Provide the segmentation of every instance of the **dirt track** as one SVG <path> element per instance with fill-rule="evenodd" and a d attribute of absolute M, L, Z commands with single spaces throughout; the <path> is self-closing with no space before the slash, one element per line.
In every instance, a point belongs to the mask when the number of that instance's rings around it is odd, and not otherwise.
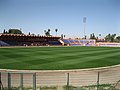
<path fill-rule="evenodd" d="M 8 85 L 8 74 L 7 74 L 8 72 L 11 73 L 12 86 L 15 87 L 20 86 L 20 73 L 24 73 L 23 75 L 23 79 L 24 87 L 28 86 L 29 87 L 31 86 L 32 88 L 33 82 L 33 73 L 36 73 L 36 80 L 37 86 L 60 86 L 67 85 L 67 77 L 69 72 L 69 84 L 73 86 L 81 86 L 96 85 L 97 83 L 98 76 L 98 72 L 100 73 L 100 77 L 98 78 L 100 78 L 99 83 L 102 84 L 113 84 L 120 80 L 120 65 L 115 65 L 117 66 L 106 67 L 102 68 L 90 69 L 71 70 L 52 70 L 48 71 L 32 70 L 4 70 L 0 70 L 2 73 L 1 77 L 3 85 L 5 86 L 3 87 L 7 87 Z M 25 74 L 26 73 L 28 74 Z"/>

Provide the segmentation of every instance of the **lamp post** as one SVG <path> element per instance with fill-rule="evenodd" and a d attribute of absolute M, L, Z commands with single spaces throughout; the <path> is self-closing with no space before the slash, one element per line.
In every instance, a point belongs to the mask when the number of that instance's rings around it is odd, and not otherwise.
<path fill-rule="evenodd" d="M 84 37 L 86 40 L 86 17 L 83 17 L 84 29 Z"/>

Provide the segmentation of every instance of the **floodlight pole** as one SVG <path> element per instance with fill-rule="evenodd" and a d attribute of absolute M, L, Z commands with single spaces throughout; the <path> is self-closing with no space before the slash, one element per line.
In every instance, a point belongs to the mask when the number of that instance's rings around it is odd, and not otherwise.
<path fill-rule="evenodd" d="M 86 40 L 86 17 L 83 17 L 84 29 L 84 37 Z"/>

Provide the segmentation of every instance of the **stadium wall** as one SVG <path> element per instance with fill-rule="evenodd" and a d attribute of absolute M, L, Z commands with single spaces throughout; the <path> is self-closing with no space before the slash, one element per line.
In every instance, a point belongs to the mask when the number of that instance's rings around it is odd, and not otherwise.
<path fill-rule="evenodd" d="M 120 47 L 120 43 L 118 43 L 112 42 L 114 43 L 108 42 L 103 42 L 105 43 L 100 42 L 95 44 L 98 46 L 102 46 L 113 47 Z"/>

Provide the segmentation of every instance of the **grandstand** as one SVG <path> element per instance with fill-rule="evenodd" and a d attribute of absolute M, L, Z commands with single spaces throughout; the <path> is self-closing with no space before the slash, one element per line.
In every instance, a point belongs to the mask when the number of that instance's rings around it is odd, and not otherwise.
<path fill-rule="evenodd" d="M 0 46 L 38 46 L 53 45 L 62 45 L 77 46 L 95 46 L 95 40 L 84 40 L 68 39 L 61 39 L 60 37 L 48 36 L 35 36 L 31 35 L 19 34 L 0 34 Z"/>
<path fill-rule="evenodd" d="M 96 42 L 96 40 L 88 39 L 61 39 L 61 37 L 49 36 L 37 36 L 33 35 L 17 34 L 0 34 L 0 46 L 48 46 L 55 45 L 59 46 L 57 45 L 74 46 L 107 46 L 116 47 L 120 47 L 120 43 L 103 42 Z"/>
<path fill-rule="evenodd" d="M 0 41 L 0 46 L 8 46 L 10 45 L 2 41 Z"/>
<path fill-rule="evenodd" d="M 61 37 L 47 36 L 35 36 L 31 35 L 19 34 L 0 34 L 0 46 L 39 46 L 43 45 L 41 46 L 46 45 L 60 45 L 62 44 L 58 41 L 60 38 Z"/>
<path fill-rule="evenodd" d="M 85 39 L 78 40 L 74 39 L 63 39 L 63 41 L 65 45 L 78 46 L 96 46 L 96 41 L 95 40 L 91 40 L 87 39 L 89 40 Z"/>

